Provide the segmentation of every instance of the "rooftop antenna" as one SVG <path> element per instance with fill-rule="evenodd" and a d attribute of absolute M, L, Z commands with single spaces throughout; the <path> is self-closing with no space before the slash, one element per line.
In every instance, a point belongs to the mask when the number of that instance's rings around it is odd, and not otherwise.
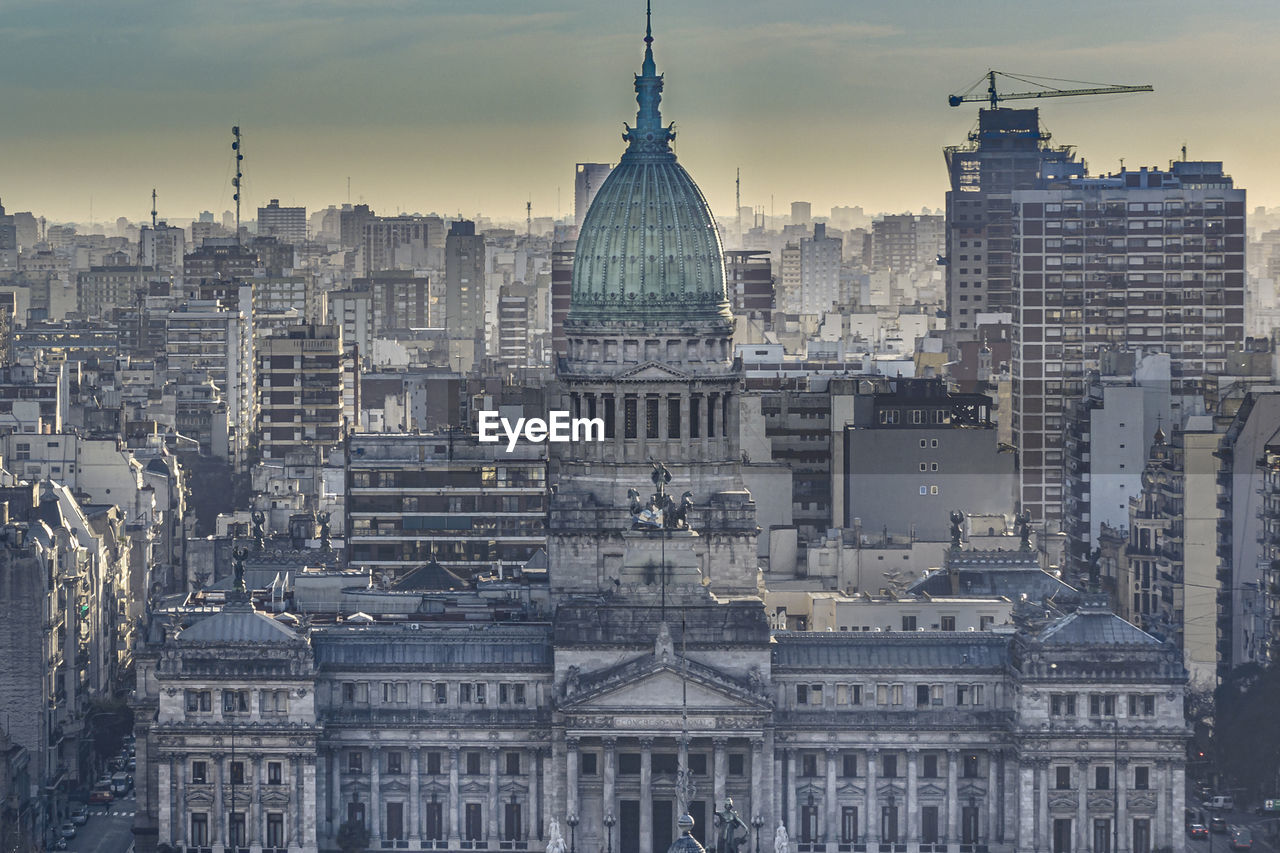
<path fill-rule="evenodd" d="M 527 240 L 531 240 L 532 225 L 531 206 L 531 199 L 526 202 L 526 224 L 527 232 L 526 236 Z"/>
<path fill-rule="evenodd" d="M 236 169 L 233 184 L 235 191 L 233 195 L 236 209 L 236 239 L 238 244 L 240 240 L 241 214 L 241 195 L 243 176 L 242 170 L 243 150 L 240 126 L 236 125 L 232 127 L 233 139 L 231 147 L 235 153 Z"/>
<path fill-rule="evenodd" d="M 153 231 L 156 227 L 157 223 L 157 192 L 154 187 L 151 194 L 152 203 L 151 216 L 151 223 Z"/>
<path fill-rule="evenodd" d="M 351 199 L 351 180 L 350 176 L 347 176 L 347 202 L 349 206 Z"/>
<path fill-rule="evenodd" d="M 1181 145 L 1181 157 L 1183 162 L 1187 162 L 1187 146 L 1185 142 Z"/>

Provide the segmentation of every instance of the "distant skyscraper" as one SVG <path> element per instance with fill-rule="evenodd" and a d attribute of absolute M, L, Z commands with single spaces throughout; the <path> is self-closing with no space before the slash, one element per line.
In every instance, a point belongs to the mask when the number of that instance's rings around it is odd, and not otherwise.
<path fill-rule="evenodd" d="M 283 459 L 288 452 L 311 446 L 330 446 L 338 441 L 342 430 L 344 371 L 343 346 L 339 327 L 330 325 L 298 325 L 281 334 L 268 336 L 261 342 L 256 375 L 261 454 L 264 459 Z"/>
<path fill-rule="evenodd" d="M 585 216 L 590 205 L 599 189 L 614 167 L 610 164 L 594 163 L 577 163 L 575 174 L 575 226 L 580 230 Z"/>
<path fill-rule="evenodd" d="M 483 237 L 476 235 L 474 222 L 467 220 L 451 222 L 446 239 L 445 256 L 446 290 L 445 327 L 450 338 L 472 338 L 477 330 L 483 330 L 485 305 L 484 299 L 485 279 L 485 247 Z"/>
<path fill-rule="evenodd" d="M 4 206 L 0 204 L 0 270 L 13 270 L 17 269 L 18 251 L 17 229 L 14 216 L 5 214 Z"/>
<path fill-rule="evenodd" d="M 1245 190 L 1235 188 L 1219 162 L 1173 162 L 1169 170 L 1122 171 L 1115 175 L 1047 182 L 1048 188 L 1020 190 L 1011 193 L 1015 307 L 1013 349 L 1013 431 L 1020 458 L 1022 504 L 1039 521 L 1061 519 L 1063 503 L 1063 428 L 1066 405 L 1084 395 L 1085 371 L 1098 369 L 1102 347 L 1130 346 L 1171 354 L 1171 394 L 1174 401 L 1200 396 L 1202 376 L 1224 373 L 1228 345 L 1244 338 Z"/>
<path fill-rule="evenodd" d="M 397 216 L 393 217 L 372 217 L 365 221 L 364 228 L 365 262 L 364 274 L 368 276 L 383 270 L 422 268 L 427 265 L 428 239 L 430 224 L 426 218 L 414 216 Z"/>
<path fill-rule="evenodd" d="M 258 236 L 276 236 L 283 244 L 300 245 L 305 242 L 307 236 L 306 215 L 306 207 L 282 207 L 278 199 L 271 199 L 267 206 L 258 208 L 257 230 Z"/>
<path fill-rule="evenodd" d="M 183 270 L 183 261 L 185 245 L 185 233 L 182 228 L 168 226 L 165 221 L 161 221 L 154 227 L 145 225 L 141 228 L 139 244 L 139 261 L 141 266 L 151 267 L 158 271 L 180 276 Z"/>
<path fill-rule="evenodd" d="M 951 185 L 946 197 L 947 308 L 951 315 L 950 328 L 975 334 L 977 313 L 1012 311 L 1014 306 L 1011 228 L 1013 212 L 1009 195 L 1015 190 L 1032 188 L 1045 169 L 1060 175 L 1083 169 L 1068 146 L 1050 147 L 1048 134 L 1041 133 L 1037 109 L 980 110 L 978 130 L 970 134 L 968 144 L 944 149 Z"/>
<path fill-rule="evenodd" d="M 827 237 L 825 224 L 815 224 L 813 238 L 803 239 L 800 243 L 801 279 L 801 313 L 817 314 L 828 311 L 840 301 L 840 275 L 842 255 L 842 239 Z"/>

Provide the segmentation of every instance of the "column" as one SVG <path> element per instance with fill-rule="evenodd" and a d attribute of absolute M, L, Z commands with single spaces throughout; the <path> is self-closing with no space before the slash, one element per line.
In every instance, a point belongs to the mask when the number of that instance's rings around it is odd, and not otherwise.
<path fill-rule="evenodd" d="M 499 803 L 498 776 L 498 767 L 500 755 L 498 746 L 489 746 L 487 750 L 489 767 L 488 816 L 486 832 L 486 838 L 491 841 L 496 841 L 499 837 L 498 821 Z"/>
<path fill-rule="evenodd" d="M 999 782 L 1000 750 L 988 750 L 987 754 L 988 764 L 988 777 L 986 797 L 987 817 L 985 834 L 982 839 L 989 844 L 999 842 L 999 834 L 998 830 L 999 822 L 998 808 L 999 796 Z"/>
<path fill-rule="evenodd" d="M 762 816 L 766 815 L 763 792 L 763 765 L 764 761 L 763 740 L 756 739 L 751 741 L 751 817 L 754 821 L 755 816 Z M 773 829 L 766 820 L 765 829 Z"/>
<path fill-rule="evenodd" d="M 1088 826 L 1087 805 L 1089 760 L 1085 758 L 1076 758 L 1076 764 L 1075 779 L 1077 791 L 1078 803 L 1075 833 L 1075 846 L 1077 850 L 1086 851 L 1091 845 L 1090 833 Z"/>
<path fill-rule="evenodd" d="M 652 820 L 652 738 L 640 738 L 641 752 L 640 787 L 641 800 L 640 805 L 640 819 L 639 848 L 642 853 L 647 853 L 653 849 Z"/>
<path fill-rule="evenodd" d="M 1165 780 L 1172 779 L 1168 786 L 1168 792 L 1174 805 L 1180 810 L 1185 799 L 1186 775 L 1185 764 L 1180 758 L 1169 764 L 1170 772 L 1160 774 Z M 1164 845 L 1172 846 L 1174 853 L 1182 853 L 1185 849 L 1186 834 L 1182 832 L 1172 832 L 1171 836 L 1165 835 Z M 1168 817 L 1162 817 L 1160 824 L 1167 832 L 1171 831 L 1170 823 Z M 1161 796 L 1156 799 L 1159 804 L 1164 804 L 1165 797 Z M 1165 786 L 1157 787 L 1157 793 L 1162 793 Z M 1159 805 L 1158 810 L 1164 812 L 1163 806 Z"/>
<path fill-rule="evenodd" d="M 408 751 L 410 776 L 409 785 L 408 831 L 407 836 L 410 842 L 417 842 L 421 836 L 421 825 L 420 814 L 421 810 L 420 795 L 420 763 L 421 749 L 415 746 Z"/>
<path fill-rule="evenodd" d="M 247 837 L 248 844 L 252 846 L 259 846 L 262 842 L 261 784 L 262 766 L 262 755 L 256 753 L 251 756 L 252 788 L 252 801 L 250 805 L 250 813 L 247 817 L 249 821 Z"/>
<path fill-rule="evenodd" d="M 540 764 L 541 748 L 535 747 L 527 751 L 529 780 L 530 788 L 528 826 L 525 835 L 525 840 L 542 840 L 542 786 L 540 776 Z"/>
<path fill-rule="evenodd" d="M 336 835 L 338 826 L 345 820 L 345 815 L 342 814 L 343 804 L 341 793 L 340 764 L 340 750 L 335 747 L 330 751 L 329 766 L 330 786 L 331 790 L 328 795 L 331 801 L 332 808 L 329 814 L 329 837 Z"/>
<path fill-rule="evenodd" d="M 157 770 L 158 775 L 157 788 L 157 834 L 158 842 L 173 845 L 175 841 L 171 807 L 173 787 L 170 782 L 173 774 L 173 758 L 168 758 L 159 762 Z"/>
<path fill-rule="evenodd" d="M 876 843 L 879 839 L 879 828 L 880 818 L 878 807 L 877 779 L 879 751 L 875 749 L 868 749 L 865 754 L 866 774 L 866 817 L 864 823 L 866 828 L 865 835 L 867 843 Z"/>
<path fill-rule="evenodd" d="M 576 738 L 566 738 L 566 776 L 567 784 L 566 813 L 565 817 L 574 816 L 580 817 L 579 810 L 579 771 L 581 763 L 579 752 L 580 741 Z"/>
<path fill-rule="evenodd" d="M 1018 786 L 1018 807 L 1017 811 L 1018 823 L 1017 839 L 1018 837 L 1017 851 L 1030 851 L 1037 848 L 1035 844 L 1034 803 L 1034 772 L 1030 759 L 1023 757 L 1018 768 L 1019 781 Z"/>
<path fill-rule="evenodd" d="M 449 791 L 446 809 L 448 813 L 448 838 L 451 843 L 459 842 L 461 835 L 462 813 L 462 806 L 460 798 L 459 771 L 460 751 L 458 745 L 450 745 L 448 749 L 450 762 L 449 771 Z"/>
<path fill-rule="evenodd" d="M 302 774 L 302 796 L 299 809 L 303 827 L 301 844 L 311 849 L 315 849 L 317 845 L 317 831 L 315 810 L 309 806 L 316 802 L 317 777 L 316 757 L 313 753 L 303 757 L 301 770 Z"/>
<path fill-rule="evenodd" d="M 792 747 L 787 747 L 785 751 L 786 773 L 786 781 L 784 790 L 786 814 L 787 818 L 786 822 L 790 837 L 799 837 L 799 827 L 797 813 L 797 802 L 798 792 L 796 768 L 796 750 Z"/>
<path fill-rule="evenodd" d="M 907 770 L 906 801 L 904 805 L 903 813 L 906 818 L 906 840 L 909 845 L 919 842 L 918 834 L 919 826 L 917 799 L 918 785 L 918 748 L 907 749 Z"/>
<path fill-rule="evenodd" d="M 1126 756 L 1120 756 L 1117 761 L 1114 773 L 1114 792 L 1116 807 L 1114 813 L 1115 823 L 1113 838 L 1115 839 L 1116 853 L 1124 853 L 1130 848 L 1129 839 L 1130 834 L 1127 823 L 1127 779 L 1129 760 Z"/>
<path fill-rule="evenodd" d="M 291 810 L 292 821 L 293 825 L 292 843 L 303 844 L 304 830 L 304 814 L 305 810 L 303 788 L 303 758 L 300 756 L 290 760 L 289 765 L 290 776 L 293 780 L 291 798 L 291 804 L 295 805 Z"/>
<path fill-rule="evenodd" d="M 370 792 L 369 825 L 370 842 L 375 846 L 381 841 L 381 814 L 382 802 L 380 786 L 381 749 L 375 746 L 370 751 Z"/>
<path fill-rule="evenodd" d="M 169 760 L 174 763 L 171 769 L 171 777 L 176 780 L 176 789 L 173 793 L 173 804 L 171 814 L 171 834 L 175 840 L 185 844 L 189 822 L 186 817 L 185 800 L 187 777 L 189 770 L 189 764 L 185 756 L 180 756 L 175 759 L 171 756 Z M 166 791 L 165 802 L 169 803 L 169 795 Z"/>
<path fill-rule="evenodd" d="M 947 749 L 948 767 L 948 783 L 946 809 L 947 810 L 946 843 L 951 844 L 958 843 L 959 838 L 958 823 L 958 775 L 959 749 Z"/>
<path fill-rule="evenodd" d="M 829 843 L 838 842 L 839 813 L 837 799 L 837 784 L 836 769 L 840 751 L 835 747 L 826 747 L 825 752 L 825 784 L 826 826 L 823 840 Z"/>
<path fill-rule="evenodd" d="M 224 777 L 223 773 L 224 763 L 222 754 L 214 754 L 212 758 L 215 786 L 213 811 L 210 822 L 210 844 L 215 847 L 222 844 L 224 822 L 227 820 L 223 804 L 223 797 Z M 179 803 L 180 810 L 185 812 L 183 804 Z"/>
<path fill-rule="evenodd" d="M 1036 844 L 1038 849 L 1042 844 L 1047 850 L 1051 842 L 1051 828 L 1049 822 L 1048 797 L 1048 770 L 1049 764 L 1048 759 L 1036 759 L 1040 788 L 1038 801 L 1039 823 L 1038 837 Z"/>
<path fill-rule="evenodd" d="M 714 799 L 713 812 L 722 808 L 727 796 L 727 755 L 726 751 L 727 743 L 727 738 L 713 738 L 713 793 Z"/>
<path fill-rule="evenodd" d="M 618 813 L 616 799 L 616 751 L 617 739 L 613 737 L 607 737 L 603 739 L 604 753 L 603 757 L 604 763 L 602 781 L 603 794 L 602 801 L 603 815 L 613 814 L 616 820 Z"/>

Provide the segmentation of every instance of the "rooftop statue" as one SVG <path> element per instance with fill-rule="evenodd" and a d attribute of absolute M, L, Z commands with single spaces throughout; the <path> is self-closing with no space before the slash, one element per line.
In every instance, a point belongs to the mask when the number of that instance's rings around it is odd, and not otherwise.
<path fill-rule="evenodd" d="M 678 504 L 666 490 L 665 486 L 673 479 L 667 467 L 660 463 L 654 462 L 651 478 L 655 486 L 655 491 L 648 502 L 642 503 L 640 499 L 640 493 L 634 488 L 627 490 L 633 522 L 633 529 L 642 530 L 688 530 L 688 510 L 693 507 L 692 492 L 685 490 Z"/>

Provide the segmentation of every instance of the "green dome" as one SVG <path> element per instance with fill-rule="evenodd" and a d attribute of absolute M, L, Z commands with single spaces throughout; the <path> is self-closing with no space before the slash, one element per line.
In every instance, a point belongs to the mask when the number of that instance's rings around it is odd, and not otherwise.
<path fill-rule="evenodd" d="M 721 242 L 707 201 L 688 173 L 678 163 L 669 143 L 676 135 L 670 126 L 663 126 L 658 108 L 663 84 L 654 66 L 651 34 L 647 33 L 644 65 L 634 81 L 639 105 L 636 126 L 622 136 L 630 144 L 619 164 L 600 187 L 585 217 L 577 242 L 572 280 L 569 321 L 596 324 L 601 322 L 658 319 L 687 320 L 730 320 Z"/>

